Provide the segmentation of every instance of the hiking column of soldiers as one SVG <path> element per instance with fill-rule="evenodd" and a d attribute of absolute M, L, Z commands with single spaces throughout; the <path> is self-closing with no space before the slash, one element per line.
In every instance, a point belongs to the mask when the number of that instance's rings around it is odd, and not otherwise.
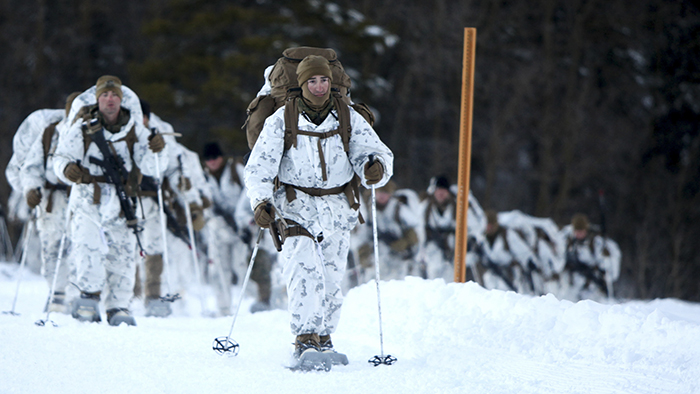
<path fill-rule="evenodd" d="M 231 289 L 242 282 L 258 229 L 244 186 L 244 159 L 227 155 L 216 141 L 205 144 L 201 156 L 178 142 L 172 126 L 150 111 L 150 106 L 115 76 L 105 75 L 86 90 L 69 94 L 64 109 L 39 109 L 28 116 L 19 127 L 13 141 L 13 155 L 5 172 L 12 189 L 7 218 L 24 223 L 25 237 L 40 243 L 40 270 L 54 294 L 47 310 L 66 313 L 81 321 L 101 322 L 103 308 L 109 325 L 135 324 L 134 310 L 147 316 L 165 317 L 171 314 L 178 294 L 195 285 L 205 314 L 216 316 L 231 314 Z M 508 290 L 530 295 L 552 294 L 565 299 L 601 299 L 614 296 L 613 284 L 619 276 L 620 249 L 581 213 L 574 216 L 570 224 L 560 228 L 551 219 L 531 217 L 519 211 L 499 212 L 483 210 L 474 196 L 469 193 L 467 277 L 486 288 Z M 406 275 L 452 281 L 455 238 L 455 189 L 447 176 L 435 176 L 421 192 L 400 187 L 392 180 L 376 190 L 380 269 L 384 280 L 403 279 Z M 252 312 L 285 307 L 286 295 L 274 239 L 263 236 L 253 271 Z M 373 242 L 369 195 L 366 189 L 358 197 L 360 214 L 368 223 L 351 230 L 347 271 L 343 281 L 343 291 L 374 279 Z M 270 86 L 272 66 L 265 71 L 265 85 L 250 108 L 266 107 L 271 112 L 280 106 L 271 100 L 277 87 Z M 348 103 L 372 124 L 371 110 L 351 102 L 347 94 Z M 63 258 L 53 286 L 61 241 L 65 233 Z M 250 118 L 248 125 L 261 128 L 267 114 L 260 119 Z M 350 88 L 340 65 L 341 72 L 339 89 Z M 257 136 L 248 135 L 251 148 Z M 293 59 L 294 51 L 285 54 L 286 59 Z"/>

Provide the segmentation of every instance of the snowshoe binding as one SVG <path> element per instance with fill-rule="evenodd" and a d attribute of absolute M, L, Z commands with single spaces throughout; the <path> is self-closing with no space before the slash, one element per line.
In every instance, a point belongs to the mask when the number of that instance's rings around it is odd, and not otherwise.
<path fill-rule="evenodd" d="M 318 334 L 306 334 L 297 336 L 294 355 L 295 363 L 289 369 L 296 371 L 330 371 L 332 367 L 332 361 L 329 354 L 320 351 L 319 338 Z"/>
<path fill-rule="evenodd" d="M 334 348 L 331 339 L 330 335 L 320 336 L 320 351 L 325 354 L 329 355 L 333 365 L 348 365 L 349 361 L 348 360 L 347 355 L 337 352 Z"/>
<path fill-rule="evenodd" d="M 99 309 L 100 293 L 87 293 L 81 292 L 80 297 L 73 302 L 73 307 L 71 313 L 72 317 L 80 321 L 95 322 L 100 322 L 101 320 Z"/>
<path fill-rule="evenodd" d="M 128 309 L 124 308 L 112 308 L 107 311 L 107 320 L 110 326 L 118 326 L 123 323 L 124 323 L 130 326 L 137 326 L 134 317 L 130 313 Z"/>
<path fill-rule="evenodd" d="M 166 317 L 173 313 L 169 303 L 160 299 L 156 299 L 146 298 L 146 311 L 145 316 L 150 317 Z"/>

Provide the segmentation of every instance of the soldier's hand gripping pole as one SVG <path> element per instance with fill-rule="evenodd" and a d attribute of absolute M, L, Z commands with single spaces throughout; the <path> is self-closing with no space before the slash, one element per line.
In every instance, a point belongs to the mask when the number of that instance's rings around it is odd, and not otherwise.
<path fill-rule="evenodd" d="M 384 365 L 391 365 L 398 360 L 390 355 L 384 355 L 383 340 L 382 318 L 381 309 L 380 284 L 380 273 L 379 262 L 378 239 L 377 220 L 376 203 L 376 187 L 373 183 L 371 186 L 372 212 L 372 222 L 373 232 L 374 254 L 375 276 L 377 295 L 380 341 L 380 355 L 376 355 L 367 361 L 375 366 Z M 373 161 L 373 156 L 369 156 L 370 166 Z"/>

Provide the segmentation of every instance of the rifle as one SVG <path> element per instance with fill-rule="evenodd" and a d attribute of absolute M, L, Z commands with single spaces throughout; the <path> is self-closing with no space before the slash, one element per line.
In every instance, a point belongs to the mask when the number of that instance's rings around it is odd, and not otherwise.
<path fill-rule="evenodd" d="M 189 236 L 179 223 L 175 214 L 165 203 L 163 206 L 163 211 L 166 217 L 166 224 L 171 233 L 189 245 L 190 241 Z M 157 184 L 153 177 L 148 176 L 144 176 L 141 181 L 140 189 L 143 191 L 157 191 Z M 154 199 L 158 198 L 154 196 L 150 197 Z"/>
<path fill-rule="evenodd" d="M 480 259 L 486 261 L 486 267 L 492 270 L 496 275 L 502 279 L 511 290 L 517 292 L 517 290 L 513 283 L 506 275 L 502 270 L 500 266 L 492 261 L 486 254 L 483 247 L 483 244 L 477 244 L 476 248 L 476 252 Z"/>
<path fill-rule="evenodd" d="M 238 226 L 235 221 L 232 215 L 228 214 L 221 206 L 214 201 L 212 203 L 212 207 L 215 214 L 221 216 L 229 227 L 231 227 L 234 233 L 238 235 Z"/>
<path fill-rule="evenodd" d="M 588 281 L 592 281 L 594 283 L 602 290 L 607 292 L 606 284 L 603 279 L 596 275 L 594 269 L 579 260 L 577 252 L 573 244 L 571 250 L 567 251 L 566 256 L 566 266 L 572 273 L 577 272 L 583 275 Z"/>
<path fill-rule="evenodd" d="M 91 156 L 89 159 L 90 163 L 100 166 L 108 182 L 114 185 L 121 208 L 126 218 L 127 227 L 131 229 L 136 237 L 141 254 L 146 254 L 143 248 L 138 233 L 144 229 L 138 225 L 138 221 L 132 201 L 128 196 L 124 187 L 125 184 L 128 179 L 128 172 L 124 166 L 123 162 L 116 156 L 111 151 L 104 136 L 103 129 L 98 119 L 93 119 L 88 123 L 84 122 L 82 125 L 83 130 L 97 146 L 102 154 L 103 161 Z"/>

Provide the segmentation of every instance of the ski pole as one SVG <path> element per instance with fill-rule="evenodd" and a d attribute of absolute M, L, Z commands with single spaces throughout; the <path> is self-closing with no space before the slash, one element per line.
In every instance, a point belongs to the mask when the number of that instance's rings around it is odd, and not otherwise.
<path fill-rule="evenodd" d="M 35 225 L 36 215 L 36 210 L 39 208 L 35 208 L 34 213 L 25 227 L 25 233 L 23 234 L 22 251 L 20 261 L 20 265 L 18 271 L 18 275 L 15 293 L 12 305 L 12 309 L 9 311 L 4 311 L 3 314 L 8 314 L 18 316 L 19 314 L 15 312 L 15 308 L 18 296 L 20 285 L 22 280 L 23 272 L 26 263 L 27 253 L 27 249 L 28 245 L 31 235 L 34 230 L 33 226 Z"/>
<path fill-rule="evenodd" d="M 51 286 L 47 306 L 47 314 L 45 320 L 38 320 L 35 324 L 39 326 L 45 326 L 48 321 L 55 327 L 57 326 L 55 322 L 48 320 L 51 312 L 51 308 L 50 306 L 53 301 L 54 297 L 54 292 L 57 280 L 58 273 L 61 267 L 64 249 L 66 236 L 66 231 L 64 231 L 61 239 L 59 248 L 59 252 Z"/>
<path fill-rule="evenodd" d="M 263 233 L 263 228 L 260 228 L 256 240 L 255 246 L 252 253 L 242 287 L 237 305 L 233 316 L 233 320 L 228 335 L 225 337 L 219 337 L 214 340 L 212 348 L 214 351 L 221 355 L 228 353 L 232 353 L 231 356 L 237 356 L 239 349 L 239 345 L 231 339 L 231 336 L 235 323 L 245 292 L 253 267 Z"/>
<path fill-rule="evenodd" d="M 373 183 L 371 191 L 373 226 L 374 259 L 375 271 L 375 277 L 377 296 L 379 322 L 380 344 L 381 354 L 376 356 L 367 361 L 375 366 L 382 365 L 391 365 L 398 360 L 390 355 L 384 355 L 382 322 L 380 289 L 380 273 L 379 262 L 378 239 L 377 221 L 376 202 L 376 187 Z M 370 157 L 370 163 L 372 160 Z"/>
<path fill-rule="evenodd" d="M 25 242 L 24 243 L 25 239 L 28 235 L 29 220 L 23 225 L 22 230 L 20 236 L 20 240 L 17 245 L 17 248 L 15 249 L 13 253 L 12 260 L 14 262 L 19 262 L 20 260 L 22 255 Z"/>
<path fill-rule="evenodd" d="M 10 238 L 4 213 L 0 205 L 0 236 L 2 239 L 1 243 L 3 248 L 5 261 L 11 261 L 14 255 L 12 243 Z"/>
<path fill-rule="evenodd" d="M 203 314 L 205 311 L 205 303 L 204 298 L 202 292 L 202 286 L 201 273 L 197 253 L 197 249 L 190 207 L 188 203 L 184 202 L 185 211 L 186 215 L 186 222 L 188 231 L 190 247 L 195 271 L 195 278 L 196 282 L 200 289 L 200 293 L 199 295 L 202 311 Z"/>
<path fill-rule="evenodd" d="M 171 286 L 170 288 L 171 280 L 171 268 L 169 262 L 169 257 L 167 243 L 167 238 L 166 219 L 164 210 L 164 206 L 162 190 L 162 176 L 160 171 L 159 154 L 154 152 L 157 178 L 157 192 L 159 208 L 159 217 L 160 221 L 163 251 L 163 258 L 166 274 L 166 283 L 167 291 L 165 296 L 160 297 L 160 300 L 164 302 L 173 302 L 180 298 L 178 294 L 170 295 Z M 156 134 L 156 131 L 154 127 L 151 131 L 152 136 Z"/>

